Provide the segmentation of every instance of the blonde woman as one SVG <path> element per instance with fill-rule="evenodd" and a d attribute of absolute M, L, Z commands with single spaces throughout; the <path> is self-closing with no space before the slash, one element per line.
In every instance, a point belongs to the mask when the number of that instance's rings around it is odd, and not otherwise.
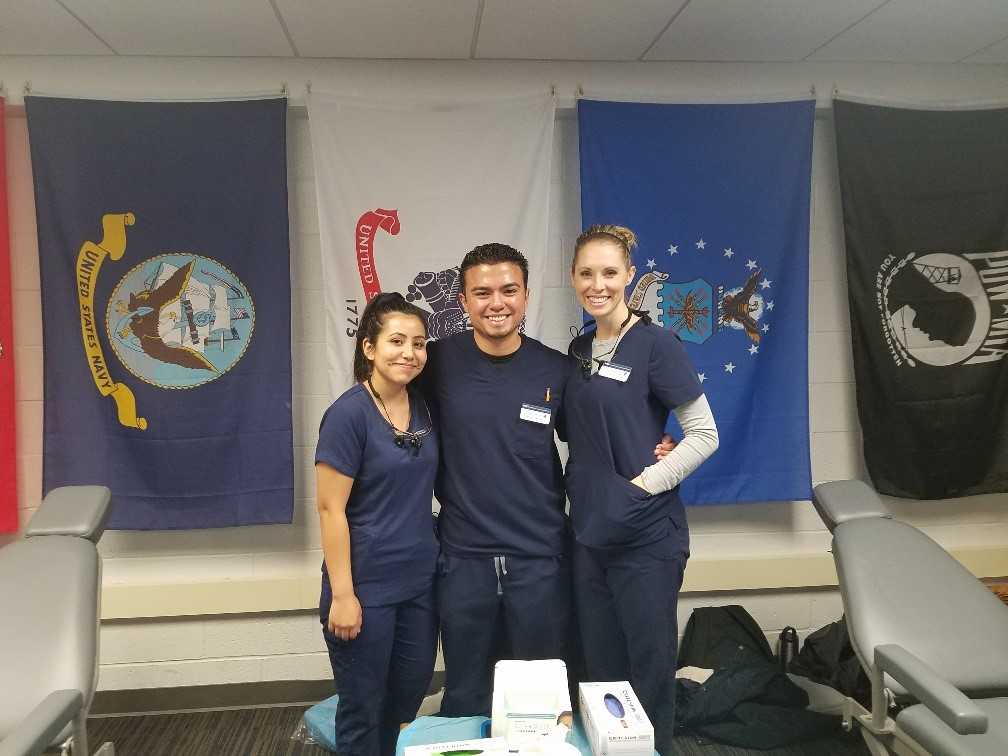
<path fill-rule="evenodd" d="M 624 296 L 636 273 L 630 253 L 637 242 L 632 230 L 606 224 L 589 228 L 576 241 L 571 277 L 577 297 L 594 324 L 570 343 L 571 372 L 564 401 L 570 455 L 565 477 L 574 533 L 574 592 L 589 681 L 629 680 L 655 727 L 656 750 L 669 755 L 674 725 L 674 680 L 677 640 L 676 604 L 690 547 L 685 511 L 677 491 L 678 484 L 718 448 L 717 429 L 693 365 L 677 335 L 652 323 L 646 314 L 630 310 Z M 685 435 L 667 456 L 655 463 L 654 439 L 661 436 L 670 411 L 675 413 Z"/>

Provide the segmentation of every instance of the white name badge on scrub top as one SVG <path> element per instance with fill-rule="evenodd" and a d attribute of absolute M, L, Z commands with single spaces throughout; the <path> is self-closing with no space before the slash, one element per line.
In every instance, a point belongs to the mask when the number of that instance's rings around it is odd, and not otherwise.
<path fill-rule="evenodd" d="M 622 382 L 626 382 L 631 374 L 631 367 L 609 362 L 601 365 L 598 371 L 600 376 Z"/>
<path fill-rule="evenodd" d="M 549 425 L 551 416 L 551 409 L 526 403 L 522 405 L 520 412 L 520 419 L 540 424 Z"/>

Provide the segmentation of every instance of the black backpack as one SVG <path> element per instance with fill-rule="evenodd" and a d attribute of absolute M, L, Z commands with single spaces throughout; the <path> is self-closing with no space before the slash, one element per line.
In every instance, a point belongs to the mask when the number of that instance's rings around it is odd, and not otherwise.
<path fill-rule="evenodd" d="M 748 612 L 740 605 L 694 608 L 686 627 L 679 650 L 677 668 L 692 666 L 707 669 L 724 669 L 754 662 L 773 663 L 774 655 L 763 632 Z"/>
<path fill-rule="evenodd" d="M 789 672 L 829 686 L 869 707 L 871 698 L 869 681 L 851 645 L 845 620 L 841 619 L 814 632 L 807 637 L 800 651 L 789 667 Z"/>

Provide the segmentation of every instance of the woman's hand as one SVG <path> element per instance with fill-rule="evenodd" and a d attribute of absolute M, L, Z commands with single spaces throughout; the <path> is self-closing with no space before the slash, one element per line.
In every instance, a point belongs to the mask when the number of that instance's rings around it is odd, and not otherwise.
<path fill-rule="evenodd" d="M 655 447 L 654 453 L 657 460 L 661 460 L 671 452 L 675 448 L 677 444 L 670 435 L 666 434 L 662 437 L 662 441 Z"/>
<path fill-rule="evenodd" d="M 327 629 L 341 640 L 347 641 L 355 639 L 361 631 L 362 625 L 362 610 L 359 601 L 353 593 L 343 596 L 334 596 L 331 603 L 327 624 Z"/>

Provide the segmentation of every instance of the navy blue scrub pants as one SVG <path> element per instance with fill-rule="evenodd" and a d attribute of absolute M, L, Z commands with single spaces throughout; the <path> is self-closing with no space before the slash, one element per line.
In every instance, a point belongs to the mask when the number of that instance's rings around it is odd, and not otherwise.
<path fill-rule="evenodd" d="M 516 557 L 512 556 L 471 558 L 456 557 L 441 552 L 437 581 L 438 610 L 441 618 L 441 639 L 446 675 L 445 691 L 440 716 L 490 715 L 492 688 L 492 669 L 498 658 L 534 659 L 566 659 L 571 618 L 570 579 L 569 561 L 561 558 Z M 502 649 L 502 632 L 505 643 Z"/>
<path fill-rule="evenodd" d="M 654 544 L 626 549 L 598 549 L 576 544 L 574 548 L 574 596 L 585 657 L 587 681 L 629 681 L 654 727 L 656 750 L 665 756 L 671 755 L 675 713 L 675 675 L 677 651 L 677 602 L 688 554 L 671 546 L 667 538 Z"/>
<path fill-rule="evenodd" d="M 361 633 L 352 641 L 342 641 L 325 628 L 332 596 L 325 596 L 329 581 L 324 581 L 320 612 L 323 623 L 323 633 L 340 697 L 336 717 L 336 742 L 340 756 L 394 756 L 401 723 L 412 721 L 428 689 L 433 672 L 437 640 L 437 620 L 432 589 L 406 601 L 386 606 L 364 606 Z"/>

